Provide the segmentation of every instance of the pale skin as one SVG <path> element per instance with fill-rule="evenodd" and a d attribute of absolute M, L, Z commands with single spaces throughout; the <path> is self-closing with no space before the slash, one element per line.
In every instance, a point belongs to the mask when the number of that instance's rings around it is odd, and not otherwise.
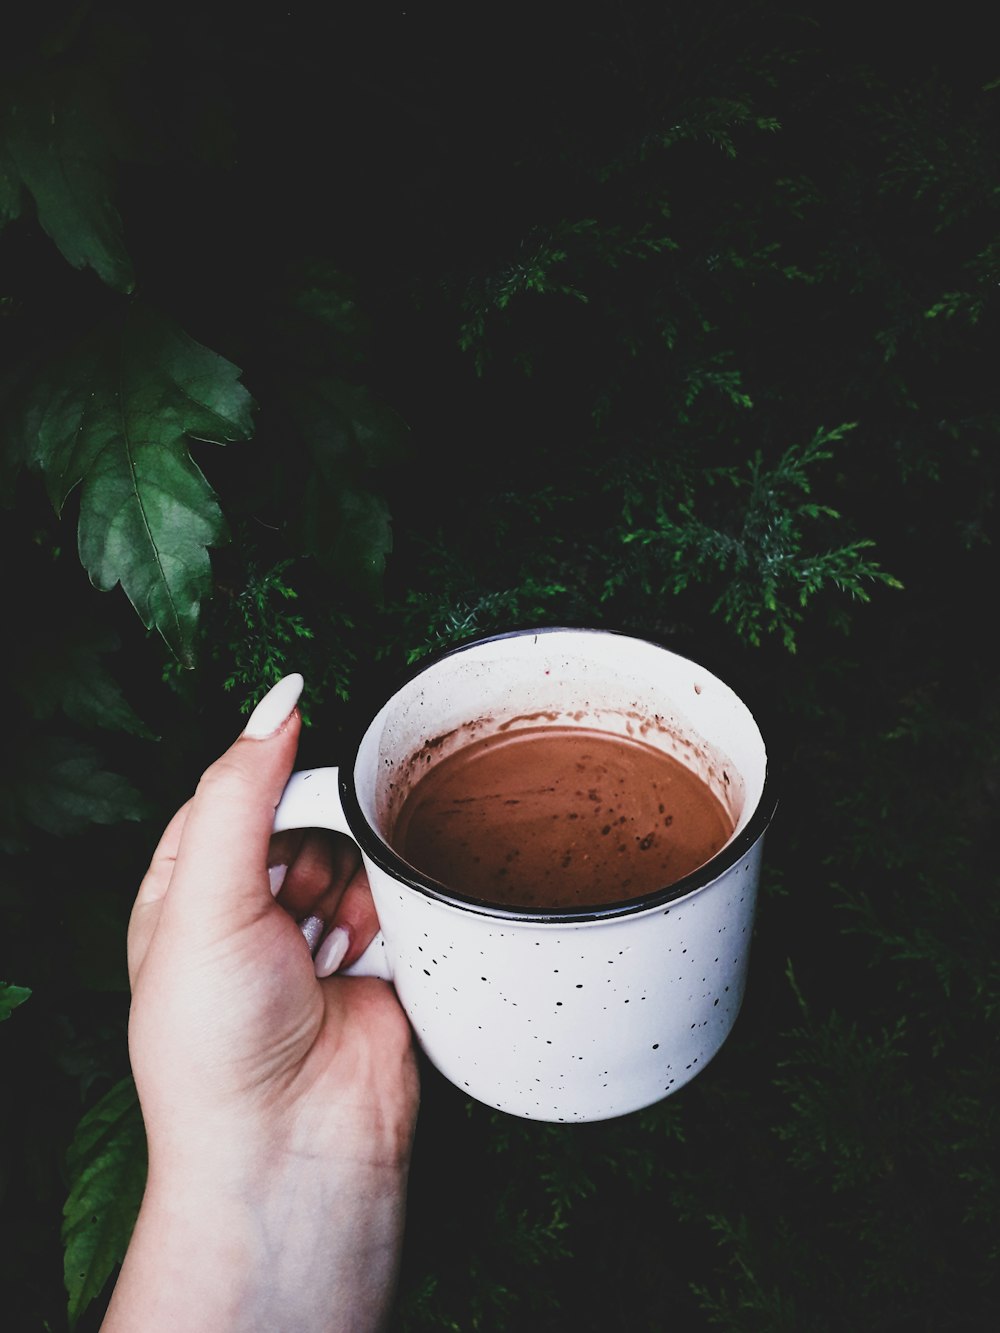
<path fill-rule="evenodd" d="M 341 969 L 358 957 L 378 928 L 357 850 L 345 839 L 271 833 L 274 810 L 294 764 L 301 719 L 295 710 L 265 739 L 242 737 L 204 773 L 195 795 L 169 823 L 138 892 L 129 927 L 128 958 L 132 997 L 128 1043 L 148 1140 L 149 1174 L 140 1214 L 102 1329 L 104 1333 L 229 1333 L 342 1333 L 385 1328 L 391 1313 L 402 1242 L 409 1160 L 418 1102 L 418 1081 L 410 1028 L 389 984 L 376 979 L 318 975 L 297 921 L 310 913 L 348 929 L 350 944 Z M 280 860 L 290 865 L 277 900 L 272 896 L 267 868 Z"/>

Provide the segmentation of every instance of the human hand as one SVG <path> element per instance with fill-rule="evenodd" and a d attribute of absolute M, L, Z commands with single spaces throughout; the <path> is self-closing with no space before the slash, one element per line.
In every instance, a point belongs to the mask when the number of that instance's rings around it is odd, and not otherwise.
<path fill-rule="evenodd" d="M 332 927 L 318 962 L 350 964 L 378 929 L 357 851 L 347 839 L 324 843 L 319 835 L 270 837 L 275 809 L 293 765 L 301 723 L 295 707 L 302 677 L 286 677 L 259 705 L 242 737 L 204 773 L 195 795 L 169 823 L 138 893 L 129 928 L 130 1052 L 149 1144 L 149 1177 L 140 1215 L 104 1326 L 107 1331 L 159 1329 L 367 1329 L 381 1326 L 390 1308 L 402 1237 L 406 1176 L 419 1096 L 410 1028 L 389 984 L 372 978 L 318 977 L 298 919 L 318 914 Z M 290 863 L 277 901 L 271 892 L 268 861 Z"/>

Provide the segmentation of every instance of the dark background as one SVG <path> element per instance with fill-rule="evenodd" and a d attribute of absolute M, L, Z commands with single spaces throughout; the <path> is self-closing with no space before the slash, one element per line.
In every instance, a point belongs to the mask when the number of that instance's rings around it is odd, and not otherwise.
<path fill-rule="evenodd" d="M 39 5 L 7 29 L 0 55 L 5 117 L 38 78 L 87 71 L 79 107 L 97 129 L 136 282 L 129 294 L 66 262 L 27 205 L 0 235 L 0 389 L 4 420 L 7 765 L 0 919 L 0 979 L 33 991 L 0 1028 L 0 1202 L 4 1327 L 66 1328 L 60 1231 L 77 1123 L 127 1072 L 123 928 L 157 832 L 270 677 L 297 668 L 308 678 L 302 765 L 330 762 L 364 704 L 419 654 L 473 632 L 529 622 L 600 623 L 652 633 L 725 666 L 771 718 L 783 794 L 769 841 L 748 994 L 733 1036 L 709 1068 L 677 1096 L 634 1117 L 573 1129 L 516 1121 L 471 1102 L 426 1070 L 398 1322 L 399 1329 L 981 1330 L 996 1317 L 997 893 L 992 847 L 1000 756 L 995 682 L 998 203 L 997 61 L 980 11 L 764 3 L 566 8 L 205 6 Z M 130 303 L 154 308 L 238 367 L 256 405 L 252 440 L 191 446 L 228 519 L 188 669 L 143 627 L 122 593 L 92 589 L 75 550 L 76 495 L 57 518 L 24 447 L 25 409 L 46 366 Z M 71 741 L 96 758 L 55 818 L 45 756 Z M 324 397 L 333 380 L 364 393 L 347 414 Z M 98 1328 L 109 1284 L 77 1325 Z M 94 1207 L 129 1209 L 125 1187 Z M 816 457 L 801 451 L 850 422 Z"/>

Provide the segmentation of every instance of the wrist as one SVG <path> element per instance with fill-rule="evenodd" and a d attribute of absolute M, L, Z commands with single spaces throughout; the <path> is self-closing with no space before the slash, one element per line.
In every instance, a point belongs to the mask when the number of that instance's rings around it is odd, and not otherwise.
<path fill-rule="evenodd" d="M 134 1233 L 104 1327 L 104 1333 L 159 1333 L 159 1329 L 217 1333 L 286 1330 L 291 1333 L 326 1333 L 383 1328 L 394 1294 L 405 1217 L 406 1161 L 391 1165 L 352 1161 L 335 1165 L 302 1156 L 263 1166 L 253 1179 L 193 1182 L 164 1170 L 154 1161 Z"/>

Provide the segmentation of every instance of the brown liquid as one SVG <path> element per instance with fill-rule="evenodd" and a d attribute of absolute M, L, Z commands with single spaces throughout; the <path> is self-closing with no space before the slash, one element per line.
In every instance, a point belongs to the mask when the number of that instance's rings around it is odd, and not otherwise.
<path fill-rule="evenodd" d="M 423 874 L 468 896 L 496 904 L 560 909 L 628 900 L 670 885 L 710 859 L 731 837 L 734 822 L 709 787 L 680 762 L 644 742 L 584 728 L 542 726 L 480 739 L 456 751 L 424 774 L 406 797 L 392 835 L 396 851 Z"/>

